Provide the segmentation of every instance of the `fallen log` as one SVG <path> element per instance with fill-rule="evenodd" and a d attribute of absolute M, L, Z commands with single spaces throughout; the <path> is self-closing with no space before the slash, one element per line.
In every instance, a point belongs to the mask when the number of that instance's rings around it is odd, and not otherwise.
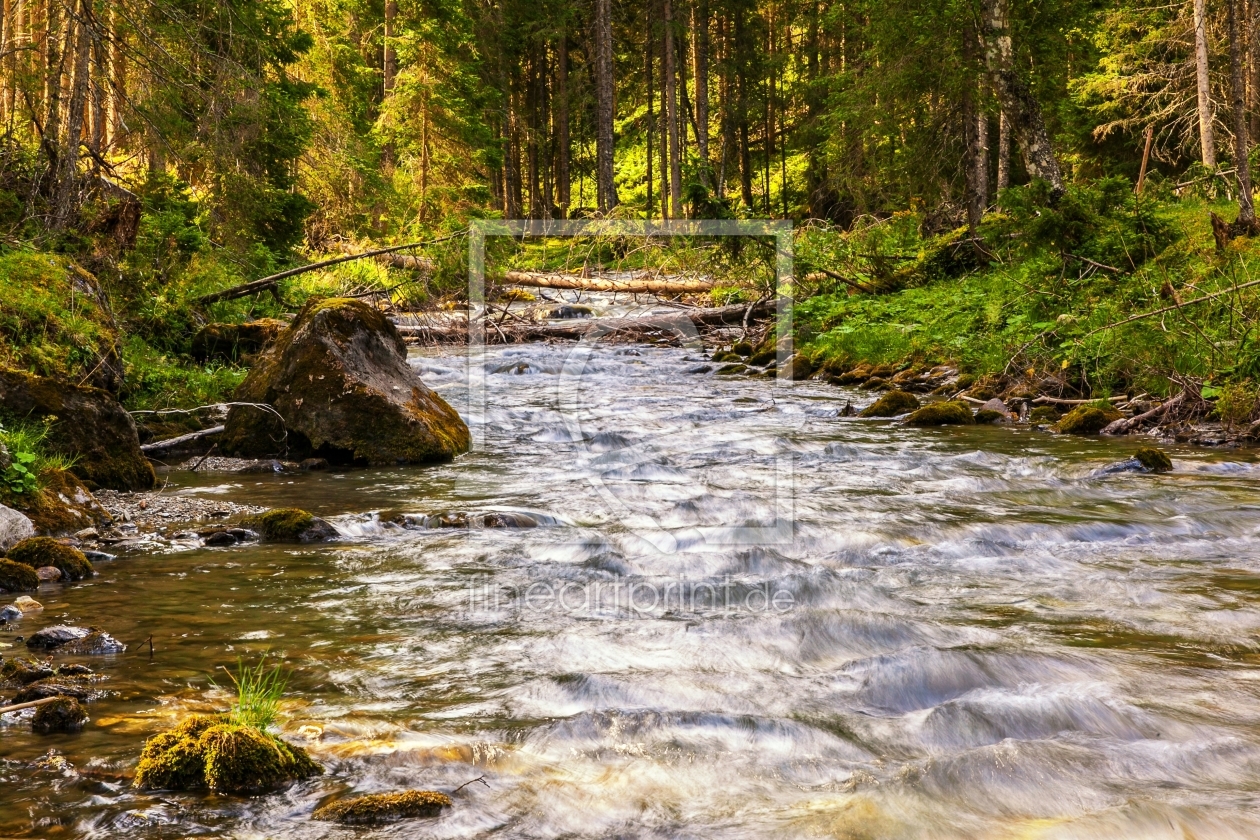
<path fill-rule="evenodd" d="M 684 294 L 709 292 L 715 287 L 712 280 L 676 278 L 655 278 L 642 276 L 624 280 L 605 277 L 583 277 L 571 274 L 508 270 L 503 277 L 507 284 L 532 287 L 588 291 L 656 294 Z"/>
<path fill-rule="evenodd" d="M 427 274 L 432 274 L 435 269 L 435 264 L 429 259 L 410 254 L 392 253 L 378 254 L 374 257 L 378 262 L 396 269 Z M 342 246 L 343 253 L 357 257 L 362 255 L 350 250 L 349 246 Z"/>
<path fill-rule="evenodd" d="M 638 317 L 622 317 L 567 320 L 562 323 L 532 323 L 520 320 L 500 322 L 488 320 L 483 323 L 483 340 L 487 343 L 520 343 L 532 341 L 562 340 L 579 341 L 591 336 L 615 335 L 621 338 L 639 338 L 686 335 L 691 331 L 743 324 L 746 315 L 750 318 L 764 318 L 774 314 L 776 307 L 774 301 L 762 301 L 755 304 L 708 308 L 679 309 L 667 313 Z M 404 337 L 441 343 L 462 343 L 467 341 L 468 327 L 463 323 L 439 324 L 395 324 Z"/>
<path fill-rule="evenodd" d="M 218 425 L 213 427 L 156 442 L 140 445 L 141 452 L 147 455 L 177 449 L 183 445 L 222 433 L 225 429 L 225 425 Z"/>
<path fill-rule="evenodd" d="M 1156 419 L 1185 401 L 1185 391 L 1179 394 L 1153 409 L 1130 418 L 1122 418 L 1111 423 L 1102 429 L 1102 434 L 1111 435 L 1124 435 L 1139 427 L 1147 421 Z"/>
<path fill-rule="evenodd" d="M 1099 401 L 1095 399 L 1067 399 L 1055 398 L 1047 396 L 1039 396 L 1034 398 L 1031 402 L 1037 404 L 1076 405 L 1086 405 Z M 1121 395 L 1106 398 L 1108 402 L 1125 402 L 1129 400 L 1129 396 Z"/>

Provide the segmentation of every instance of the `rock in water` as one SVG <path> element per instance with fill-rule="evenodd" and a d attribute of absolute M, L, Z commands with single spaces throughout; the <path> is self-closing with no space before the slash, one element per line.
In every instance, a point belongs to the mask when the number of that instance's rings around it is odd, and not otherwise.
<path fill-rule="evenodd" d="M 91 486 L 127 491 L 146 490 L 156 486 L 156 477 L 150 464 L 141 452 L 136 427 L 131 417 L 110 393 L 102 390 L 16 371 L 0 370 L 0 404 L 7 415 L 34 422 L 53 417 L 46 443 L 53 451 L 76 459 L 71 471 Z"/>
<path fill-rule="evenodd" d="M 1060 433 L 1078 435 L 1092 435 L 1097 434 L 1110 423 L 1123 417 L 1121 413 L 1112 407 L 1104 408 L 1088 405 L 1080 405 L 1059 420 L 1057 428 Z"/>
<path fill-rule="evenodd" d="M 279 508 L 247 519 L 244 524 L 266 541 L 307 543 L 328 541 L 340 537 L 339 533 L 330 524 L 308 512 L 294 508 Z"/>
<path fill-rule="evenodd" d="M 42 705 L 37 708 L 32 721 L 32 729 L 38 734 L 71 733 L 80 731 L 88 720 L 88 716 L 78 701 L 73 697 L 59 696 L 50 702 Z"/>
<path fill-rule="evenodd" d="M 33 650 L 55 651 L 59 653 L 64 653 L 85 655 L 112 654 L 124 652 L 127 648 L 107 633 L 95 628 L 61 625 L 55 625 L 38 630 L 26 642 L 27 646 Z"/>
<path fill-rule="evenodd" d="M 317 809 L 313 815 L 314 819 L 352 825 L 365 825 L 380 824 L 413 818 L 429 818 L 438 816 L 443 808 L 451 807 L 453 803 L 447 794 L 433 791 L 410 790 L 400 793 L 367 795 L 340 800 Z"/>
<path fill-rule="evenodd" d="M 82 552 L 49 537 L 33 537 L 17 544 L 8 551 L 8 558 L 14 562 L 25 565 L 37 571 L 44 567 L 53 567 L 60 571 L 63 579 L 70 581 L 76 581 L 91 577 L 95 574 L 93 567 Z"/>
<path fill-rule="evenodd" d="M 20 541 L 35 535 L 35 528 L 30 519 L 23 514 L 0 504 L 0 553 L 4 552 Z"/>
<path fill-rule="evenodd" d="M 39 578 L 34 569 L 29 566 L 4 559 L 0 559 L 0 591 L 11 592 L 34 591 L 38 589 L 40 582 Z"/>
<path fill-rule="evenodd" d="M 1155 447 L 1142 447 L 1135 454 L 1135 459 L 1148 471 L 1154 473 L 1161 473 L 1171 471 L 1173 467 L 1171 460 L 1165 452 Z"/>
<path fill-rule="evenodd" d="M 289 458 L 323 457 L 334 463 L 381 465 L 443 461 L 469 449 L 469 430 L 453 408 L 423 384 L 406 359 L 405 345 L 396 328 L 380 312 L 360 300 L 328 299 L 310 301 L 270 350 L 261 355 L 233 398 L 238 401 L 270 404 L 284 419 L 283 427 L 269 412 L 236 405 L 230 411 L 219 447 L 225 454 L 258 458 L 286 449 Z"/>
<path fill-rule="evenodd" d="M 901 390 L 893 390 L 886 393 L 875 402 L 862 411 L 860 417 L 892 417 L 913 411 L 921 406 L 919 400 L 913 395 Z"/>
<path fill-rule="evenodd" d="M 905 421 L 908 425 L 917 426 L 970 425 L 975 423 L 971 410 L 964 403 L 951 401 L 928 403 L 910 414 Z"/>

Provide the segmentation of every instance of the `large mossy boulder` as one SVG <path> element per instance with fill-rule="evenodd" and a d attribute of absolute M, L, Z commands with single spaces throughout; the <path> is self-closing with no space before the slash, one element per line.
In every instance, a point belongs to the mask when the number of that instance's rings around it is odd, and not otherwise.
<path fill-rule="evenodd" d="M 893 390 L 886 393 L 860 413 L 860 417 L 892 417 L 914 411 L 920 407 L 920 401 L 912 394 L 899 390 Z"/>
<path fill-rule="evenodd" d="M 190 352 L 194 359 L 202 364 L 212 361 L 238 362 L 248 356 L 252 356 L 272 345 L 288 326 L 287 322 L 276 319 L 260 319 L 254 321 L 238 324 L 217 323 L 207 324 L 196 333 L 191 341 Z"/>
<path fill-rule="evenodd" d="M 974 425 L 974 417 L 970 409 L 965 403 L 954 401 L 943 401 L 926 404 L 910 414 L 905 421 L 909 425 L 922 427 L 952 425 Z"/>
<path fill-rule="evenodd" d="M 48 535 L 73 533 L 88 527 L 106 525 L 113 522 L 109 514 L 77 476 L 63 470 L 53 470 L 41 474 L 40 481 L 44 486 L 40 491 L 12 498 L 10 502 L 29 518 L 38 533 Z"/>
<path fill-rule="evenodd" d="M 453 803 L 448 795 L 434 791 L 411 790 L 398 793 L 368 795 L 338 800 L 315 810 L 313 819 L 351 825 L 378 825 L 405 819 L 438 817 L 442 809 L 451 807 Z"/>
<path fill-rule="evenodd" d="M 50 566 L 56 568 L 61 572 L 63 580 L 76 581 L 88 578 L 95 574 L 93 567 L 84 554 L 76 548 L 59 542 L 52 538 L 44 536 L 25 539 L 14 546 L 7 552 L 7 559 L 26 566 L 33 570 Z"/>
<path fill-rule="evenodd" d="M 1109 406 L 1105 408 L 1092 405 L 1081 405 L 1074 409 L 1058 421 L 1057 430 L 1062 434 L 1085 435 L 1094 435 L 1099 433 L 1110 423 L 1123 417 L 1120 412 Z"/>
<path fill-rule="evenodd" d="M 209 790 L 222 793 L 248 794 L 273 790 L 290 782 L 323 774 L 323 768 L 311 759 L 305 750 L 257 729 L 233 724 L 226 718 L 197 715 L 187 719 L 174 730 L 151 737 L 146 743 L 137 768 L 134 783 L 137 788 L 149 790 Z"/>
<path fill-rule="evenodd" d="M 141 452 L 136 426 L 131 417 L 111 394 L 103 390 L 12 370 L 0 370 L 0 417 L 9 421 L 50 423 L 45 445 L 55 452 L 75 459 L 71 472 L 91 487 L 130 491 L 153 489 L 156 484 L 156 477 L 151 465 Z"/>
<path fill-rule="evenodd" d="M 405 344 L 394 325 L 377 310 L 357 299 L 327 299 L 310 301 L 272 347 L 257 358 L 250 374 L 234 395 L 236 401 L 271 405 L 283 420 L 283 425 L 272 413 L 239 405 L 231 408 L 219 446 L 222 453 L 244 457 L 264 457 L 282 454 L 294 459 L 321 457 L 332 463 L 374 465 L 446 461 L 469 448 L 469 430 L 457 413 L 439 396 L 424 385 L 407 361 Z"/>

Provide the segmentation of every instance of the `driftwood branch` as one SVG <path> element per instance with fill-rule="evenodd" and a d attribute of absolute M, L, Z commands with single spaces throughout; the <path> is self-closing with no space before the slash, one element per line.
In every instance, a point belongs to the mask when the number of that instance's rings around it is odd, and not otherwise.
<path fill-rule="evenodd" d="M 1046 396 L 1038 396 L 1031 401 L 1032 403 L 1039 404 L 1082 405 L 1098 402 L 1096 400 L 1077 399 L 1077 400 L 1055 398 Z M 1125 402 L 1129 400 L 1128 396 L 1120 395 L 1107 398 L 1107 402 Z"/>
<path fill-rule="evenodd" d="M 513 285 L 543 288 L 568 289 L 586 291 L 615 292 L 653 294 L 677 294 L 700 293 L 711 291 L 714 286 L 713 280 L 640 276 L 624 280 L 605 277 L 586 277 L 570 274 L 508 270 L 504 276 L 505 282 Z"/>
<path fill-rule="evenodd" d="M 209 437 L 220 434 L 225 430 L 225 425 L 218 425 L 213 427 L 156 442 L 140 445 L 141 452 L 147 455 L 167 451 Z"/>
<path fill-rule="evenodd" d="M 196 303 L 206 305 L 221 301 L 236 299 L 276 288 L 279 281 L 290 277 L 356 260 L 387 255 L 402 251 L 447 241 L 464 234 L 461 232 L 437 239 L 383 248 L 356 254 L 347 255 L 301 266 L 281 272 L 196 299 Z"/>
<path fill-rule="evenodd" d="M 34 707 L 49 703 L 60 698 L 55 696 L 7 706 L 0 707 L 0 714 L 6 714 L 12 712 Z"/>
<path fill-rule="evenodd" d="M 1083 257 L 1067 252 L 1062 252 L 1062 256 L 1076 260 L 1096 268 L 1108 271 L 1114 273 L 1121 273 L 1121 269 L 1097 262 L 1091 259 Z"/>

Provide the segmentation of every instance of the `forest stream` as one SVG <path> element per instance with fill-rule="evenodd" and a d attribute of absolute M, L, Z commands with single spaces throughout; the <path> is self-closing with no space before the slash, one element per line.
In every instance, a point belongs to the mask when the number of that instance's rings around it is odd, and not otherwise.
<path fill-rule="evenodd" d="M 296 505 L 329 519 L 345 538 L 323 546 L 258 545 L 124 553 L 85 583 L 41 588 L 44 614 L 5 629 L 1 642 L 48 623 L 98 625 L 129 645 L 126 654 L 89 660 L 104 679 L 82 735 L 42 737 L 7 715 L 0 766 L 0 837 L 352 837 L 360 831 L 310 820 L 313 809 L 337 795 L 422 788 L 454 793 L 442 816 L 372 830 L 376 837 L 862 838 L 1260 837 L 1260 611 L 1260 472 L 1249 453 L 1171 449 L 1176 469 L 1165 476 L 1104 471 L 1140 444 L 1062 437 L 1017 426 L 926 429 L 838 416 L 871 396 L 822 384 L 714 377 L 697 351 L 666 347 L 521 345 L 490 349 L 470 362 L 460 347 L 411 357 L 425 381 L 460 411 L 475 435 L 474 451 L 442 466 L 269 476 L 172 473 L 166 491 L 268 506 Z M 280 730 L 326 767 L 326 774 L 258 798 L 136 792 L 128 780 L 145 739 L 191 712 L 227 708 L 230 668 L 265 654 L 291 673 Z M 473 527 L 400 527 L 380 521 L 381 510 L 424 515 L 468 514 Z"/>

